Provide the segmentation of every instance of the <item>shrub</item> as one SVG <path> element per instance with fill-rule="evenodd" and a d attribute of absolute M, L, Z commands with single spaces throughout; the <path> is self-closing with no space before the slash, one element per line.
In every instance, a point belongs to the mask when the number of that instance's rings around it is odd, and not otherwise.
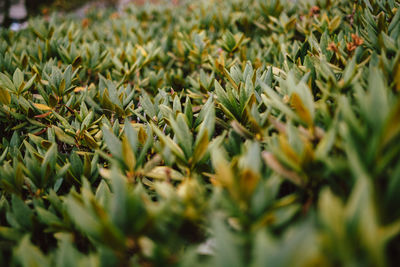
<path fill-rule="evenodd" d="M 8 266 L 137 266 L 395 266 L 399 259 L 400 197 L 400 22 L 399 3 L 393 0 L 293 1 L 286 0 L 214 1 L 209 0 L 174 4 L 149 4 L 129 7 L 124 13 L 101 10 L 89 14 L 82 21 L 70 16 L 31 19 L 28 29 L 18 32 L 0 29 L 0 244 L 0 262 Z"/>

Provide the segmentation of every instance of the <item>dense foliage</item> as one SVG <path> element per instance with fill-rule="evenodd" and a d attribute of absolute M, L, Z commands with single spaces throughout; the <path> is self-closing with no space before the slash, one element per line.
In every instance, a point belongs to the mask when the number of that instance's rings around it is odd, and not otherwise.
<path fill-rule="evenodd" d="M 356 266 L 395 266 L 400 260 L 400 22 L 399 2 L 393 0 L 315 0 L 293 1 L 289 0 L 209 1 L 133 6 L 122 13 L 105 10 L 89 14 L 82 21 L 70 16 L 31 19 L 27 30 L 15 32 L 0 28 L 0 262 L 2 266 Z"/>

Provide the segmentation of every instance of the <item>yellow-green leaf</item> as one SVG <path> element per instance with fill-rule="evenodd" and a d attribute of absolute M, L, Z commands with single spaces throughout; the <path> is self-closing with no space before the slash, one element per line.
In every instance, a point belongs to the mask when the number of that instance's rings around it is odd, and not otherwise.
<path fill-rule="evenodd" d="M 76 144 L 75 143 L 75 139 L 71 136 L 65 133 L 62 129 L 58 127 L 53 125 L 54 126 L 52 126 L 59 141 L 72 145 Z"/>
<path fill-rule="evenodd" d="M 7 105 L 11 103 L 11 97 L 8 91 L 2 88 L 0 88 L 0 103 L 2 103 Z"/>
<path fill-rule="evenodd" d="M 179 180 L 183 180 L 184 176 L 179 172 L 169 167 L 165 166 L 157 166 L 149 172 L 145 174 L 145 176 L 150 178 L 157 179 L 163 179 Z"/>
<path fill-rule="evenodd" d="M 36 103 L 32 104 L 38 109 L 40 110 L 47 111 L 52 110 L 52 108 L 44 104 Z"/>
<path fill-rule="evenodd" d="M 124 137 L 122 140 L 122 152 L 124 161 L 129 170 L 129 171 L 133 172 L 136 164 L 136 158 L 134 153 L 127 138 L 124 135 Z"/>
<path fill-rule="evenodd" d="M 303 103 L 303 102 L 298 94 L 294 92 L 291 96 L 291 104 L 294 108 L 296 111 L 298 115 L 306 124 L 310 126 L 313 124 L 313 120 L 310 112 Z"/>
<path fill-rule="evenodd" d="M 208 131 L 209 130 L 205 129 L 196 146 L 193 155 L 193 162 L 195 163 L 199 161 L 203 158 L 207 151 L 209 143 L 208 136 Z"/>

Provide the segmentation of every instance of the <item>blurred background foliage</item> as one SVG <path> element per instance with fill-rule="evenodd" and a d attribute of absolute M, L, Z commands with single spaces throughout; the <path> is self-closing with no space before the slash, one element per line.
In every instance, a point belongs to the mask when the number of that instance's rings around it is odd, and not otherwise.
<path fill-rule="evenodd" d="M 26 3 L 27 9 L 33 14 L 40 14 L 44 12 L 48 12 L 56 10 L 61 11 L 71 11 L 91 2 L 100 2 L 109 5 L 109 6 L 116 5 L 118 1 L 116 0 L 103 0 L 99 1 L 87 0 L 27 0 Z"/>

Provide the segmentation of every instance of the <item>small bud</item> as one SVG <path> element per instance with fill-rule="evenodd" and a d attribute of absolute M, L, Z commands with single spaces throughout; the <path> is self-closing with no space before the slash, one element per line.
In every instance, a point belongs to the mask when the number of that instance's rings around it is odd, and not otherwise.
<path fill-rule="evenodd" d="M 357 46 L 355 45 L 353 44 L 355 43 L 347 43 L 347 45 L 346 46 L 348 51 L 351 52 L 355 50 Z"/>
<path fill-rule="evenodd" d="M 335 43 L 333 42 L 331 42 L 328 46 L 328 48 L 327 49 L 336 53 L 338 52 L 338 49 Z"/>
<path fill-rule="evenodd" d="M 318 6 L 314 6 L 310 9 L 309 16 L 311 17 L 315 15 L 318 15 L 320 11 L 320 8 Z"/>
<path fill-rule="evenodd" d="M 84 18 L 82 21 L 82 27 L 85 28 L 89 26 L 90 20 L 88 18 Z"/>
<path fill-rule="evenodd" d="M 352 40 L 353 38 L 353 43 L 355 46 L 359 46 L 363 44 L 364 43 L 363 39 L 362 39 L 356 34 L 351 34 Z"/>

